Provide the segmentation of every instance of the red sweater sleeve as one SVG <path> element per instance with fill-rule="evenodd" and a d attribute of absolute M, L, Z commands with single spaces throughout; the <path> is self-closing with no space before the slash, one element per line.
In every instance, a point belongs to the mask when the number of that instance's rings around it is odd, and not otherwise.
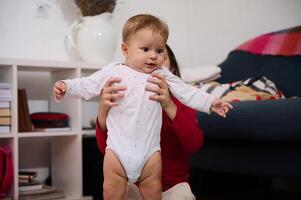
<path fill-rule="evenodd" d="M 178 137 L 181 142 L 184 149 L 186 151 L 190 153 L 193 153 L 199 150 L 202 146 L 204 142 L 204 136 L 203 132 L 199 127 L 198 121 L 196 115 L 196 111 L 180 103 L 177 99 L 173 98 L 174 101 L 177 107 L 177 110 L 176 115 L 173 121 L 172 122 L 172 126 L 174 129 Z"/>
<path fill-rule="evenodd" d="M 106 145 L 107 135 L 107 131 L 104 132 L 102 131 L 101 130 L 98 123 L 98 117 L 96 120 L 97 124 L 96 122 L 96 139 L 99 150 L 104 154 L 105 153 Z"/>

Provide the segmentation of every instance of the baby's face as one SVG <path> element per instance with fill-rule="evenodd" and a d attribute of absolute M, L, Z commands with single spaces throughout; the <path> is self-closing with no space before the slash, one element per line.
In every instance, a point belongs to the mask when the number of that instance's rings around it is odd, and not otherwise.
<path fill-rule="evenodd" d="M 138 71 L 148 74 L 161 67 L 165 59 L 165 51 L 164 53 L 165 46 L 165 42 L 161 35 L 157 33 L 154 33 L 151 29 L 145 28 L 138 31 L 131 36 L 126 42 L 122 44 L 122 49 L 123 53 L 126 58 L 126 65 Z"/>

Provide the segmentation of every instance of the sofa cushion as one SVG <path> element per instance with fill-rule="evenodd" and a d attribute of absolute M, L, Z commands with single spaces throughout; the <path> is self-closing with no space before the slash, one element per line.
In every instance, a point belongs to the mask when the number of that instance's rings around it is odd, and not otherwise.
<path fill-rule="evenodd" d="M 264 76 L 274 82 L 279 90 L 283 92 L 286 97 L 297 96 L 301 96 L 301 88 L 299 85 L 298 77 L 301 73 L 301 56 L 281 56 L 259 55 L 243 51 L 237 50 L 230 53 L 225 61 L 218 65 L 222 68 L 222 75 L 219 81 L 222 83 L 237 81 L 251 77 Z"/>

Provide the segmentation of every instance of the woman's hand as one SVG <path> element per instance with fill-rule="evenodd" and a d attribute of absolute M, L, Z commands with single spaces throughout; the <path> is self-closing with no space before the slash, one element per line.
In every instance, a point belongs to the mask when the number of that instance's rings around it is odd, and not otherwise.
<path fill-rule="evenodd" d="M 152 75 L 153 76 L 149 78 L 148 81 L 149 82 L 158 86 L 158 87 L 151 86 L 149 83 L 146 87 L 146 90 L 149 91 L 154 92 L 155 94 L 150 96 L 150 99 L 156 101 L 157 101 L 161 104 L 162 108 L 166 113 L 171 121 L 172 120 L 173 120 L 176 114 L 177 108 L 173 101 L 172 101 L 168 87 L 165 79 L 162 75 L 155 73 L 154 73 L 150 75 Z"/>
<path fill-rule="evenodd" d="M 117 77 L 113 77 L 109 79 L 108 79 L 104 86 L 102 91 L 100 95 L 99 105 L 98 118 L 98 122 L 102 131 L 106 130 L 106 121 L 107 115 L 111 107 L 117 106 L 118 104 L 116 101 L 123 98 L 124 96 L 124 94 L 120 92 L 123 91 L 124 91 L 128 88 L 125 86 L 121 86 L 115 85 L 113 84 L 118 83 L 122 80 L 121 79 Z"/>

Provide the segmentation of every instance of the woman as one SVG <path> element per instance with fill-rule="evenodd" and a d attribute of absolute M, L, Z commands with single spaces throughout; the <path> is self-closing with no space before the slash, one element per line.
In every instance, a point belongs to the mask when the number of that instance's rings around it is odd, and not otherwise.
<path fill-rule="evenodd" d="M 166 83 L 164 77 L 158 74 L 153 74 L 153 78 L 149 79 L 150 82 L 159 86 L 160 87 L 146 87 L 146 90 L 154 92 L 156 94 L 149 97 L 151 98 L 149 99 L 160 102 L 163 110 L 163 121 L 161 131 L 161 144 L 162 166 L 162 173 L 163 199 L 195 199 L 188 184 L 189 178 L 189 154 L 198 151 L 203 144 L 204 137 L 202 130 L 199 129 L 198 122 L 196 116 L 196 111 L 181 104 L 178 100 L 173 97 L 171 97 Z M 121 79 L 116 77 L 108 80 L 104 88 L 100 97 L 100 103 L 97 122 L 96 133 L 97 142 L 100 150 L 104 153 L 106 145 L 106 116 L 112 106 L 119 106 L 115 100 L 122 98 L 122 91 L 126 90 L 126 86 L 117 86 L 113 84 L 121 81 Z M 168 67 L 170 71 L 176 75 L 180 76 L 178 65 L 175 57 L 169 46 L 166 46 L 168 57 L 167 55 L 163 66 Z M 129 184 L 129 185 L 125 199 L 142 199 L 137 186 L 133 184 Z"/>

